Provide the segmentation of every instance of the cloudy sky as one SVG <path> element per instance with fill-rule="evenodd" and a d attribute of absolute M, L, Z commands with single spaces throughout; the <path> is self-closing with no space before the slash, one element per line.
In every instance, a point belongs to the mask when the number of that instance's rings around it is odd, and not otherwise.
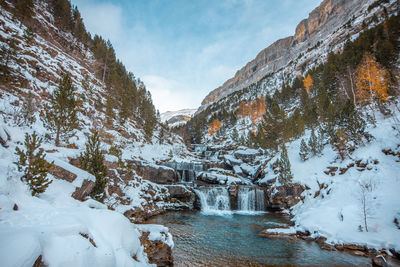
<path fill-rule="evenodd" d="M 235 72 L 256 56 L 258 52 L 278 39 L 294 34 L 296 25 L 303 19 L 319 4 L 320 0 L 71 0 L 72 4 L 78 6 L 87 28 L 92 34 L 96 33 L 111 41 L 118 57 L 135 76 L 143 80 L 152 94 L 154 103 L 159 112 L 171 111 L 187 108 L 197 108 L 208 93 L 233 76 Z"/>

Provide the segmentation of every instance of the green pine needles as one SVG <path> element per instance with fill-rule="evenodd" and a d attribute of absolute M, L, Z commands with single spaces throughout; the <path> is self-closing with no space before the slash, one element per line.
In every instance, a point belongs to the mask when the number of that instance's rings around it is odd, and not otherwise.
<path fill-rule="evenodd" d="M 45 106 L 45 113 L 43 121 L 46 127 L 52 132 L 56 134 L 55 144 L 58 146 L 60 145 L 60 138 L 66 139 L 72 136 L 74 131 L 78 126 L 77 110 L 76 105 L 76 100 L 74 94 L 75 89 L 72 84 L 72 81 L 69 75 L 64 75 L 60 82 L 58 87 L 54 91 L 52 95 L 51 94 L 50 104 Z"/>
<path fill-rule="evenodd" d="M 81 167 L 83 169 L 94 175 L 96 180 L 94 188 L 91 193 L 91 197 L 101 202 L 103 202 L 105 195 L 105 189 L 107 182 L 106 177 L 107 173 L 107 169 L 104 163 L 104 155 L 101 153 L 99 136 L 97 131 L 95 131 L 92 136 L 90 136 L 86 145 L 86 150 L 79 156 Z"/>
<path fill-rule="evenodd" d="M 33 197 L 34 196 L 44 192 L 52 181 L 47 178 L 47 175 L 50 169 L 53 165 L 53 163 L 49 163 L 45 160 L 45 156 L 44 150 L 40 147 L 42 142 L 42 138 L 38 138 L 37 134 L 35 132 L 31 135 L 25 133 L 25 138 L 24 145 L 27 151 L 21 150 L 18 146 L 16 149 L 16 154 L 18 157 L 18 161 L 14 163 L 18 166 L 18 171 L 23 172 L 21 179 L 23 181 L 29 185 Z"/>
<path fill-rule="evenodd" d="M 279 160 L 278 161 L 278 167 L 279 171 L 278 180 L 281 184 L 286 186 L 292 183 L 293 177 L 293 175 L 291 171 L 291 166 L 285 144 L 281 144 L 281 155 Z"/>

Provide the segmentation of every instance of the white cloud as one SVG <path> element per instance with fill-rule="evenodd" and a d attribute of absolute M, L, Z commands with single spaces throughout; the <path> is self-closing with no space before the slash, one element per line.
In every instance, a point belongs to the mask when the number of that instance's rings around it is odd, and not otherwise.
<path fill-rule="evenodd" d="M 185 89 L 183 85 L 178 82 L 174 80 L 168 79 L 164 77 L 155 75 L 147 75 L 142 77 L 147 89 L 151 92 L 154 104 L 158 110 L 162 113 L 168 111 L 175 111 L 179 109 L 196 107 L 199 103 L 198 102 L 199 100 L 197 96 L 192 93 L 194 92 Z"/>

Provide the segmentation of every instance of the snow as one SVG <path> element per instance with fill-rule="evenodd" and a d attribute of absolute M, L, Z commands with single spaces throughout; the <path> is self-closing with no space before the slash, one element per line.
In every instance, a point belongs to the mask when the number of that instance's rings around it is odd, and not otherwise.
<path fill-rule="evenodd" d="M 288 153 L 294 176 L 294 182 L 298 182 L 311 188 L 303 193 L 304 203 L 300 202 L 290 211 L 294 216 L 295 230 L 304 231 L 309 231 L 313 237 L 323 236 L 327 238 L 327 242 L 335 244 L 350 244 L 365 245 L 375 249 L 388 248 L 400 249 L 400 231 L 394 223 L 394 218 L 400 214 L 400 208 L 398 204 L 400 200 L 400 165 L 396 157 L 384 154 L 381 149 L 396 148 L 399 143 L 399 138 L 397 132 L 393 130 L 393 119 L 385 118 L 379 114 L 376 125 L 368 128 L 369 133 L 373 135 L 375 140 L 355 150 L 351 157 L 343 162 L 337 159 L 337 154 L 329 145 L 325 147 L 322 156 L 315 156 L 306 161 L 302 162 L 299 156 L 300 139 L 288 144 Z M 334 177 L 324 173 L 328 166 L 345 167 L 350 163 L 359 160 L 367 164 L 365 171 L 359 171 L 356 166 L 348 169 L 344 174 L 339 175 L 339 169 Z M 368 232 L 365 231 L 361 198 L 361 184 L 371 183 L 373 190 L 366 195 L 366 200 Z M 316 192 L 320 190 L 320 184 L 324 184 L 318 196 L 314 198 Z M 272 231 L 282 231 L 274 228 Z"/>
<path fill-rule="evenodd" d="M 70 74 L 77 93 L 92 101 L 104 102 L 104 85 L 89 72 L 93 55 L 88 51 L 81 51 L 87 58 L 73 57 L 64 52 L 56 41 L 50 42 L 36 35 L 32 44 L 27 44 L 22 38 L 24 26 L 13 20 L 11 14 L 2 9 L 0 16 L 0 33 L 3 41 L 15 33 L 21 42 L 20 46 L 19 63 L 11 62 L 10 67 L 13 75 L 28 81 L 24 88 L 2 88 L 0 102 L 0 137 L 4 140 L 8 139 L 7 132 L 11 138 L 7 143 L 7 148 L 0 145 L 0 252 L 1 266 L 32 266 L 40 254 L 44 263 L 49 266 L 150 266 L 144 249 L 139 240 L 141 233 L 138 225 L 131 223 L 122 213 L 129 208 L 141 207 L 153 198 L 145 191 L 151 187 L 156 193 L 155 197 L 166 196 L 161 191 L 162 187 L 146 181 L 136 176 L 129 184 L 119 185 L 130 200 L 130 205 L 119 205 L 112 196 L 107 196 L 105 205 L 92 199 L 82 202 L 76 200 L 70 196 L 86 180 L 95 181 L 94 176 L 70 164 L 68 159 L 75 158 L 84 150 L 88 135 L 92 129 L 99 128 L 98 121 L 104 119 L 104 114 L 85 101 L 82 107 L 86 114 L 79 113 L 79 117 L 81 129 L 76 131 L 75 136 L 63 141 L 63 145 L 74 144 L 78 149 L 54 146 L 54 139 L 45 137 L 48 133 L 39 117 L 39 112 L 48 99 L 42 97 L 53 91 L 60 77 L 61 67 Z M 46 160 L 76 175 L 76 179 L 72 183 L 47 175 L 52 182 L 44 193 L 33 198 L 27 185 L 20 180 L 21 174 L 14 163 L 17 159 L 15 152 L 16 146 L 22 147 L 25 133 L 33 134 L 33 130 L 43 139 L 42 148 L 47 151 Z M 170 150 L 179 152 L 175 158 L 183 157 L 187 151 L 180 139 L 174 136 L 168 136 L 160 143 L 156 136 L 150 144 L 144 145 L 144 133 L 136 126 L 134 121 L 129 121 L 115 130 L 101 129 L 102 134 L 112 136 L 111 144 L 128 148 L 123 154 L 123 159 L 136 159 L 143 154 L 137 151 L 145 150 L 143 157 L 154 163 L 153 158 L 161 159 L 167 158 Z M 32 92 L 37 101 L 36 122 L 31 125 L 24 125 L 20 117 L 22 93 Z M 74 44 L 73 37 L 58 30 L 50 23 L 52 19 L 50 14 L 45 11 L 35 15 L 46 27 L 56 30 L 61 37 Z M 155 226 L 150 229 L 151 238 L 157 239 L 161 231 L 165 238 L 160 240 L 173 244 L 172 237 L 166 228 Z M 93 88 L 89 93 L 80 86 L 84 73 L 88 74 Z M 47 75 L 45 80 L 34 76 L 33 62 Z M 116 157 L 107 154 L 105 158 L 111 162 L 117 161 Z M 35 8 L 45 8 L 45 4 L 39 1 Z M 107 151 L 111 145 L 103 143 L 101 148 Z M 115 204 L 115 211 L 109 210 L 107 204 Z M 125 132 L 129 136 L 124 136 L 119 132 Z M 18 205 L 18 210 L 13 209 L 14 205 Z M 154 201 L 154 206 L 162 204 Z M 0 40 L 0 46 L 5 44 Z"/>
<path fill-rule="evenodd" d="M 165 122 L 176 116 L 182 115 L 192 117 L 197 110 L 198 109 L 181 109 L 183 110 L 175 111 L 167 111 L 163 113 L 160 114 L 161 120 L 161 122 Z"/>
<path fill-rule="evenodd" d="M 149 237 L 148 235 L 149 240 L 154 241 L 161 241 L 166 244 L 172 248 L 174 247 L 174 243 L 172 237 L 172 235 L 168 232 L 168 228 L 164 226 L 160 225 L 150 224 L 141 224 L 143 225 L 138 225 L 138 230 L 142 232 L 150 232 Z"/>

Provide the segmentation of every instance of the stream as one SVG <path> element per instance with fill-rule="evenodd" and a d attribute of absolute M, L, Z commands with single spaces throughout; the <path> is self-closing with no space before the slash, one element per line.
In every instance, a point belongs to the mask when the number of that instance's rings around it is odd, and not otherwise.
<path fill-rule="evenodd" d="M 249 214 L 241 212 L 236 212 L 217 214 L 207 214 L 203 212 L 170 212 L 150 219 L 147 223 L 166 225 L 172 234 L 175 244 L 173 251 L 175 266 L 269 266 L 273 265 L 306 266 L 370 266 L 370 259 L 351 255 L 347 253 L 331 252 L 320 249 L 318 245 L 312 242 L 308 242 L 286 238 L 280 239 L 268 239 L 258 235 L 263 229 L 281 227 L 287 225 L 289 221 L 285 214 L 253 212 Z"/>

